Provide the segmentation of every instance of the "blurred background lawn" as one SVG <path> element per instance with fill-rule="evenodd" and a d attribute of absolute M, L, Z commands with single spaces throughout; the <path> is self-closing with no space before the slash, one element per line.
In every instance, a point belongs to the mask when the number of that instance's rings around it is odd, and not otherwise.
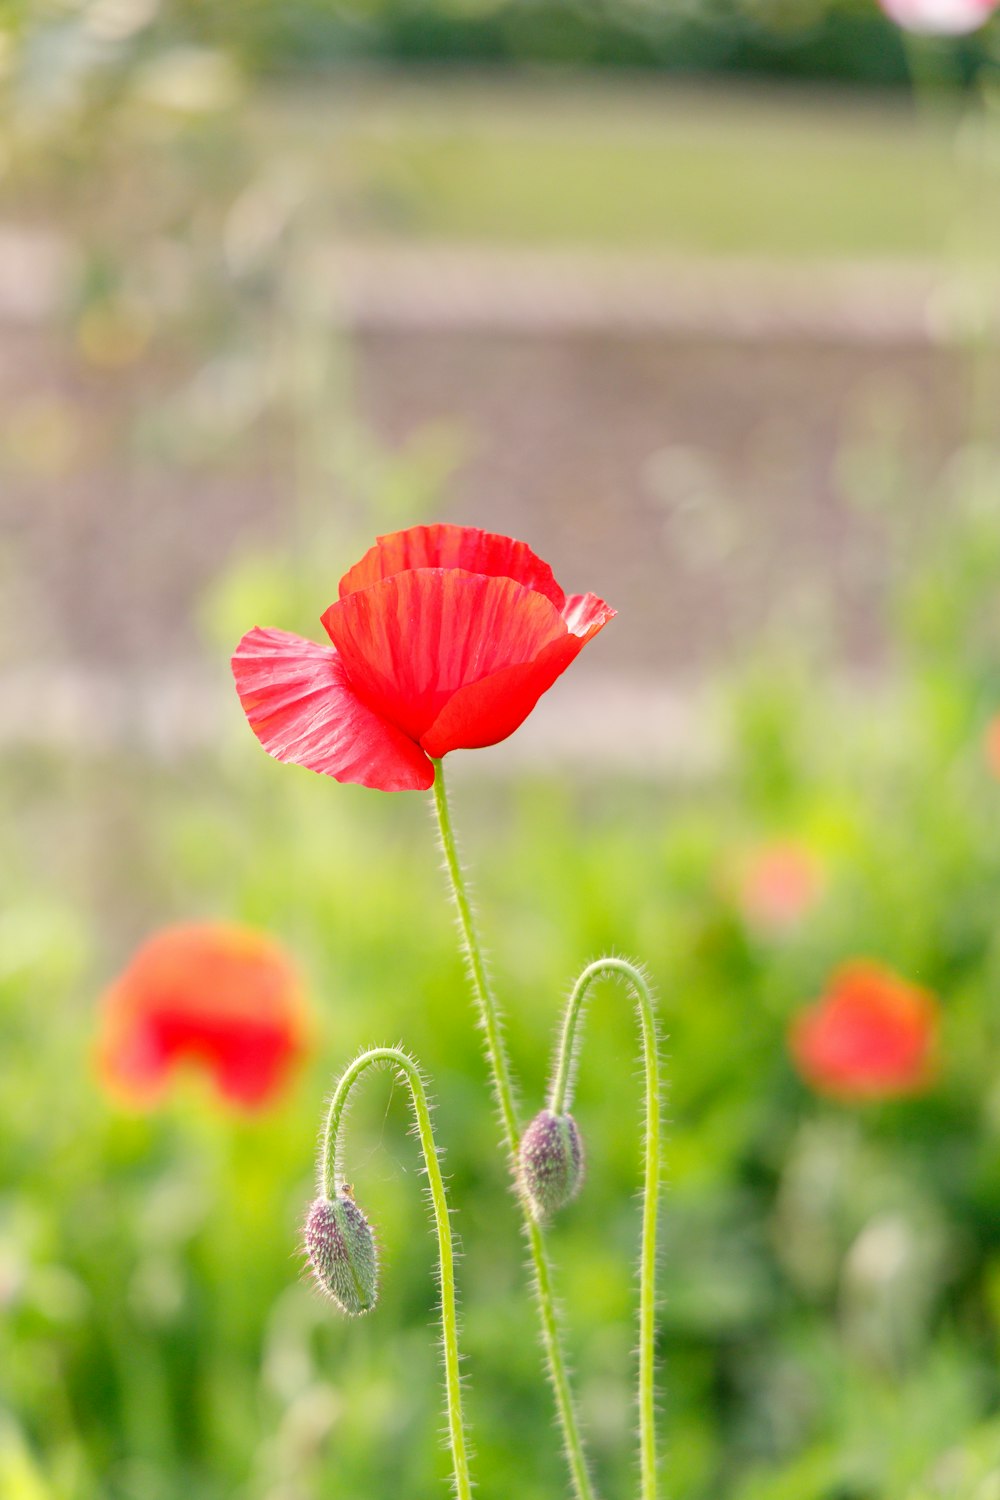
<path fill-rule="evenodd" d="M 621 614 L 512 742 L 454 763 L 456 808 L 529 1114 L 541 1101 L 562 994 L 584 961 L 612 949 L 645 959 L 660 988 L 671 1079 L 661 1341 L 666 1492 L 692 1500 L 989 1500 L 1000 1496 L 1000 941 L 1000 787 L 983 738 L 1000 701 L 996 312 L 998 31 L 910 54 L 870 4 L 404 3 L 33 3 L 3 5 L 0 173 L 0 465 L 3 487 L 0 773 L 8 812 L 0 884 L 0 1495 L 5 1500 L 416 1500 L 444 1493 L 431 1252 L 402 1090 L 372 1085 L 352 1122 L 351 1173 L 386 1247 L 382 1303 L 373 1319 L 342 1323 L 302 1280 L 297 1249 L 320 1109 L 333 1075 L 361 1044 L 405 1041 L 432 1075 L 462 1242 L 461 1287 L 481 1494 L 545 1500 L 565 1492 L 494 1123 L 426 807 L 275 767 L 250 738 L 227 677 L 228 653 L 254 622 L 313 634 L 341 573 L 378 531 L 436 517 L 523 535 L 569 588 L 600 591 Z M 123 1114 L 102 1093 L 91 1066 L 99 995 L 141 938 L 168 920 L 237 918 L 277 934 L 303 967 L 315 1015 L 315 1050 L 282 1104 L 250 1124 L 229 1116 L 196 1077 L 151 1116 Z M 614 990 L 593 1006 L 577 1104 L 591 1162 L 586 1193 L 551 1233 L 583 1410 L 603 1494 L 633 1494 L 631 1390 L 639 1144 L 634 1024 Z M 877 958 L 942 998 L 942 1076 L 922 1099 L 856 1109 L 817 1100 L 790 1068 L 785 1029 L 844 958 Z M 817 896 L 794 922 L 768 925 L 747 906 L 744 873 L 760 849 L 793 841 L 818 871 Z"/>

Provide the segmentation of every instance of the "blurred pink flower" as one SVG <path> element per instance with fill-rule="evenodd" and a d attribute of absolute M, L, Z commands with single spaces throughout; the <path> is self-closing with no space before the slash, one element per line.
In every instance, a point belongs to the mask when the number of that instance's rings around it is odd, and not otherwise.
<path fill-rule="evenodd" d="M 914 33 L 941 35 L 959 35 L 971 33 L 980 28 L 996 10 L 1000 0 L 879 0 L 882 9 L 887 16 L 902 27 Z"/>
<path fill-rule="evenodd" d="M 739 904 L 746 920 L 753 926 L 772 932 L 782 932 L 794 926 L 817 901 L 823 886 L 823 872 L 817 859 L 806 847 L 792 840 L 763 845 L 753 852 L 744 866 L 739 891 Z"/>

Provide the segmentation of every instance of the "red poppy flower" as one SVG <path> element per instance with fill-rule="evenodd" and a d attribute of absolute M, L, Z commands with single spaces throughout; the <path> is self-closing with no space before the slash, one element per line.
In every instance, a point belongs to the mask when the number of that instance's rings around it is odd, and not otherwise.
<path fill-rule="evenodd" d="M 290 960 L 274 942 L 262 934 L 234 925 L 207 923 L 168 927 L 145 941 L 103 998 L 98 1058 L 101 1074 L 109 1089 L 132 1105 L 147 1106 L 157 1103 L 174 1071 L 187 1063 L 205 1070 L 226 1102 L 247 1111 L 262 1107 L 279 1095 L 306 1041 L 306 1019 L 299 980 Z"/>
<path fill-rule="evenodd" d="M 874 962 L 854 961 L 834 973 L 825 995 L 792 1023 L 789 1039 L 791 1052 L 801 1074 L 817 1091 L 848 1100 L 878 1099 L 921 1092 L 933 1078 L 939 1007 L 934 997 Z"/>
<path fill-rule="evenodd" d="M 435 775 L 431 761 L 455 749 L 484 747 L 505 739 L 523 722 L 541 696 L 615 612 L 593 594 L 566 596 L 547 565 L 522 542 L 471 528 L 432 524 L 383 536 L 341 580 L 338 597 L 321 618 L 333 645 L 321 645 L 281 630 L 256 628 L 243 637 L 232 661 L 237 690 L 253 731 L 271 756 L 346 781 L 387 791 L 430 788 Z"/>
<path fill-rule="evenodd" d="M 819 897 L 824 882 L 820 864 L 807 848 L 795 842 L 777 842 L 760 847 L 754 852 L 744 868 L 738 898 L 744 915 L 752 925 L 769 932 L 783 932 L 793 927 L 806 913 Z"/>

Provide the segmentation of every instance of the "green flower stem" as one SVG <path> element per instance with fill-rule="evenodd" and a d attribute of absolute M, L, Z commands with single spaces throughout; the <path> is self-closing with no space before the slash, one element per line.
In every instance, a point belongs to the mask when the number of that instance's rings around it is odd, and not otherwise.
<path fill-rule="evenodd" d="M 486 1043 L 486 1051 L 512 1171 L 517 1180 L 519 1132 L 510 1070 L 497 1005 L 489 982 L 454 837 L 441 760 L 436 760 L 433 791 L 441 842 L 459 918 L 459 924 Z M 544 1349 L 555 1398 L 567 1459 L 577 1500 L 595 1500 L 562 1347 L 549 1266 L 542 1233 L 531 1214 L 522 1192 L 518 1192 L 533 1265 L 536 1296 L 541 1320 Z"/>
<path fill-rule="evenodd" d="M 657 1452 L 655 1422 L 655 1283 L 659 1198 L 661 1178 L 661 1085 L 655 1011 L 648 983 L 639 968 L 620 958 L 603 958 L 589 965 L 578 978 L 567 1004 L 555 1071 L 549 1097 L 549 1109 L 560 1115 L 571 1109 L 579 1029 L 588 992 L 593 983 L 606 976 L 624 980 L 636 1001 L 642 1032 L 645 1079 L 645 1120 L 643 1217 L 641 1234 L 638 1393 L 641 1500 L 657 1500 Z"/>
<path fill-rule="evenodd" d="M 380 1047 L 365 1051 L 348 1067 L 338 1082 L 330 1104 L 324 1130 L 320 1169 L 320 1188 L 323 1196 L 332 1201 L 343 1182 L 343 1155 L 342 1124 L 351 1093 L 364 1072 L 372 1066 L 390 1066 L 409 1088 L 427 1176 L 438 1244 L 442 1334 L 449 1436 L 456 1500 L 472 1500 L 468 1451 L 462 1402 L 453 1244 L 448 1206 L 423 1078 L 417 1064 L 398 1047 Z"/>

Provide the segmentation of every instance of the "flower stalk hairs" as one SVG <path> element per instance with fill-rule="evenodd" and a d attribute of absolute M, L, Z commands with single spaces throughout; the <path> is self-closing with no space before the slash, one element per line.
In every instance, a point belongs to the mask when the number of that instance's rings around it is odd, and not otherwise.
<path fill-rule="evenodd" d="M 655 1285 L 659 1199 L 661 1176 L 661 1085 L 657 1023 L 651 988 L 642 970 L 620 958 L 608 957 L 589 964 L 578 978 L 567 1003 L 547 1107 L 530 1124 L 521 1140 L 520 1163 L 525 1193 L 536 1218 L 546 1218 L 570 1201 L 582 1185 L 583 1149 L 579 1129 L 570 1111 L 585 1005 L 593 985 L 604 977 L 623 981 L 635 1001 L 641 1032 L 645 1086 L 645 1140 L 640 1269 L 638 1402 L 641 1493 L 644 1500 L 657 1495 L 655 1383 Z"/>
<path fill-rule="evenodd" d="M 624 979 L 636 1000 L 642 1028 L 646 1081 L 644 1201 L 640 1279 L 639 1397 L 641 1498 L 657 1500 L 654 1380 L 655 1263 L 660 1160 L 660 1079 L 652 995 L 641 971 L 619 959 L 602 960 L 585 970 L 570 997 L 549 1105 L 522 1136 L 500 1007 L 491 985 L 458 852 L 444 776 L 443 758 L 453 750 L 491 746 L 512 734 L 588 642 L 616 613 L 594 594 L 565 595 L 548 565 L 521 541 L 471 528 L 433 524 L 382 537 L 340 581 L 338 598 L 321 617 L 329 645 L 259 626 L 243 637 L 232 660 L 236 686 L 251 728 L 270 755 L 337 779 L 385 791 L 430 790 L 506 1152 L 528 1243 L 542 1342 L 573 1489 L 578 1500 L 596 1497 L 562 1345 L 543 1222 L 579 1190 L 583 1169 L 582 1139 L 570 1111 L 577 1036 L 588 990 L 604 974 Z M 347 1311 L 365 1311 L 375 1294 L 375 1261 L 352 1198 L 344 1196 L 337 1158 L 341 1093 L 357 1075 L 349 1068 L 334 1098 L 327 1124 L 321 1197 L 310 1213 L 307 1244 L 317 1278 Z M 457 1380 L 457 1351 L 449 1341 L 448 1289 L 455 1291 L 442 1240 L 441 1274 L 450 1429 L 457 1491 L 467 1476 Z M 420 1126 L 439 1232 L 448 1215 L 434 1190 L 433 1143 Z M 406 1076 L 420 1120 L 418 1092 L 398 1053 L 379 1048 L 365 1057 L 390 1062 Z"/>
<path fill-rule="evenodd" d="M 367 1049 L 350 1065 L 340 1079 L 330 1102 L 321 1143 L 318 1196 L 308 1212 L 305 1229 L 306 1250 L 318 1285 L 348 1316 L 371 1312 L 378 1297 L 378 1253 L 373 1232 L 343 1174 L 342 1126 L 353 1092 L 363 1075 L 373 1067 L 389 1067 L 409 1091 L 423 1158 L 438 1247 L 438 1274 L 441 1302 L 442 1341 L 449 1434 L 456 1500 L 471 1500 L 471 1480 L 462 1402 L 453 1243 L 447 1199 L 432 1127 L 430 1108 L 421 1070 L 399 1047 Z"/>

